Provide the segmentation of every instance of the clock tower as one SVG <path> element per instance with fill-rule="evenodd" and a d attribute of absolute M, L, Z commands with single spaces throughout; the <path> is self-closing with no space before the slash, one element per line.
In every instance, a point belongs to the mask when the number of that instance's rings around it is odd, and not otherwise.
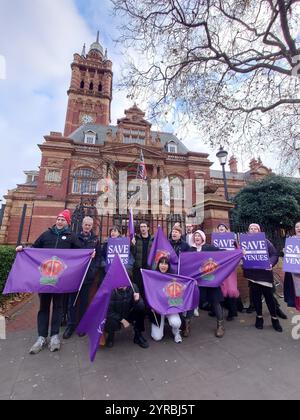
<path fill-rule="evenodd" d="M 96 124 L 109 125 L 111 121 L 112 82 L 113 78 L 112 67 L 112 63 L 107 57 L 107 51 L 104 52 L 102 46 L 99 42 L 99 32 L 97 32 L 97 41 L 92 44 L 88 53 L 86 53 L 86 49 L 84 45 L 81 55 L 76 53 L 71 67 L 72 71 L 71 84 L 68 93 L 68 103 L 65 126 L 64 135 L 68 136 L 79 127 L 84 124 Z"/>

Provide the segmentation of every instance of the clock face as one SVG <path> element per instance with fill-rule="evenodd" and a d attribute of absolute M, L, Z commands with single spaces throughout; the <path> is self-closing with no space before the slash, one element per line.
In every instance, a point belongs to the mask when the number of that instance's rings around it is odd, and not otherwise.
<path fill-rule="evenodd" d="M 84 124 L 89 124 L 94 122 L 94 120 L 92 116 L 87 114 L 84 114 L 81 119 Z"/>

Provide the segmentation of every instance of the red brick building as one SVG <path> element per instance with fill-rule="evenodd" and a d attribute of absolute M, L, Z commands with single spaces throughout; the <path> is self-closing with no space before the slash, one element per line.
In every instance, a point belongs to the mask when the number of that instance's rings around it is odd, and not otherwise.
<path fill-rule="evenodd" d="M 117 125 L 111 125 L 112 85 L 113 77 L 112 64 L 100 43 L 98 34 L 96 42 L 92 44 L 87 54 L 84 47 L 81 55 L 76 53 L 71 66 L 72 73 L 70 87 L 68 91 L 68 102 L 64 134 L 52 132 L 44 137 L 44 141 L 38 145 L 41 152 L 41 162 L 39 171 L 26 171 L 26 182 L 9 191 L 5 197 L 6 201 L 0 232 L 0 243 L 16 244 L 24 204 L 27 205 L 22 241 L 31 243 L 40 233 L 53 224 L 59 211 L 64 208 L 74 209 L 82 199 L 97 199 L 101 193 L 101 179 L 114 179 L 117 183 L 119 171 L 128 171 L 128 180 L 135 178 L 137 165 L 142 150 L 149 179 L 193 179 L 203 179 L 206 187 L 204 200 L 205 214 L 204 228 L 209 232 L 221 221 L 225 221 L 228 216 L 228 209 L 232 206 L 224 200 L 223 180 L 222 171 L 211 170 L 212 163 L 208 154 L 189 151 L 177 137 L 170 133 L 153 131 L 150 123 L 145 118 L 145 113 L 135 105 L 125 111 L 125 117 L 118 119 Z M 249 171 L 245 173 L 238 173 L 236 159 L 232 157 L 229 163 L 230 170 L 227 174 L 229 190 L 229 194 L 234 195 L 248 182 L 266 176 L 270 171 L 260 161 L 252 160 Z M 117 213 L 122 210 L 116 206 Z"/>

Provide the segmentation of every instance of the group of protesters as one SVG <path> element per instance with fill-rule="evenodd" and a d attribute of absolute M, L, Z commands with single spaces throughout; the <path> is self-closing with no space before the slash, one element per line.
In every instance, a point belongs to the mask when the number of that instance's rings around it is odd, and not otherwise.
<path fill-rule="evenodd" d="M 145 330 L 145 319 L 149 318 L 151 325 L 151 338 L 158 342 L 164 337 L 166 321 L 171 328 L 175 343 L 179 343 L 191 333 L 192 318 L 199 316 L 199 309 L 210 310 L 209 314 L 216 317 L 217 324 L 214 336 L 221 338 L 225 335 L 224 306 L 228 309 L 227 321 L 232 321 L 238 314 L 238 306 L 242 306 L 239 297 L 236 269 L 220 287 L 201 287 L 199 305 L 188 311 L 166 316 L 153 310 L 146 299 L 142 271 L 149 268 L 148 259 L 153 242 L 148 223 L 143 222 L 138 225 L 139 232 L 131 240 L 130 254 L 125 268 L 132 282 L 131 287 L 116 288 L 112 293 L 105 323 L 105 347 L 113 347 L 115 339 L 115 332 L 132 325 L 134 330 L 134 343 L 143 348 L 149 348 L 149 343 L 143 334 Z M 60 330 L 63 318 L 66 311 L 67 325 L 62 337 L 67 340 L 73 335 L 89 304 L 92 287 L 98 278 L 98 287 L 105 277 L 107 270 L 107 242 L 101 246 L 97 237 L 93 231 L 93 218 L 84 217 L 81 232 L 77 235 L 70 230 L 71 214 L 67 209 L 58 214 L 55 225 L 42 234 L 33 244 L 33 248 L 62 249 L 93 249 L 92 260 L 79 293 L 72 293 L 67 295 L 43 293 L 39 294 L 40 306 L 37 318 L 38 338 L 30 350 L 30 354 L 37 354 L 48 345 L 51 352 L 57 351 L 61 349 Z M 266 269 L 244 269 L 244 276 L 249 282 L 249 290 L 250 304 L 247 312 L 250 313 L 253 306 L 256 312 L 255 328 L 262 330 L 264 325 L 262 296 L 265 300 L 271 317 L 272 326 L 276 332 L 283 332 L 278 317 L 287 319 L 274 296 L 273 268 L 278 262 L 278 254 L 271 242 L 267 239 L 270 267 Z M 177 256 L 187 252 L 213 252 L 222 251 L 218 247 L 208 244 L 205 232 L 187 224 L 185 233 L 179 224 L 174 224 L 168 240 Z M 162 256 L 154 269 L 163 274 L 171 273 L 171 262 L 167 256 Z M 290 306 L 295 306 L 295 291 L 293 285 L 293 275 L 286 278 L 286 288 L 290 297 Z M 109 237 L 113 239 L 122 237 L 121 229 L 114 225 L 109 232 Z M 261 233 L 261 227 L 256 223 L 249 225 L 249 234 Z M 228 232 L 229 228 L 222 222 L 216 229 L 221 233 Z M 300 237 L 300 222 L 295 227 L 297 237 Z M 23 246 L 17 246 L 17 252 L 23 251 Z M 52 302 L 52 317 L 50 323 L 50 312 Z M 237 240 L 234 245 L 239 248 Z M 50 341 L 48 339 L 50 324 Z M 83 331 L 79 336 L 84 336 Z"/>

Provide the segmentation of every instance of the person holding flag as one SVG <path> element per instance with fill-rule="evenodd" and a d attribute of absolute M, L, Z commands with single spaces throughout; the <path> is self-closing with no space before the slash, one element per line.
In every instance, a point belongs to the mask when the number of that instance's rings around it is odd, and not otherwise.
<path fill-rule="evenodd" d="M 77 323 L 81 320 L 89 304 L 89 294 L 97 272 L 99 270 L 101 262 L 101 247 L 97 236 L 93 232 L 94 220 L 88 216 L 83 219 L 81 232 L 77 235 L 78 243 L 82 249 L 94 249 L 96 252 L 85 279 L 79 294 L 75 293 L 68 295 L 68 304 L 67 327 L 63 335 L 63 339 L 69 339 L 73 334 L 76 328 Z M 76 300 L 78 303 L 78 296 L 79 298 L 79 305 L 75 304 Z M 78 314 L 78 320 L 77 317 L 77 312 Z"/>
<path fill-rule="evenodd" d="M 63 314 L 63 294 L 57 294 L 46 293 L 42 294 L 39 294 L 40 302 L 40 307 L 37 318 L 38 338 L 28 353 L 33 354 L 37 354 L 47 345 L 47 341 L 49 330 L 50 310 L 51 302 L 53 305 L 50 336 L 49 351 L 54 352 L 60 350 L 61 344 L 59 336 L 60 327 Z M 55 225 L 42 234 L 33 244 L 33 248 L 60 249 L 80 249 L 81 247 L 75 234 L 71 232 L 70 228 L 71 220 L 71 215 L 69 210 L 64 210 L 58 214 Z M 22 252 L 24 247 L 19 245 L 16 249 L 17 252 Z"/>
<path fill-rule="evenodd" d="M 106 275 L 104 280 L 82 320 L 77 328 L 78 333 L 86 333 L 90 340 L 90 359 L 93 363 L 97 352 L 101 338 L 105 332 L 109 335 L 106 339 L 106 346 L 111 348 L 114 344 L 114 334 L 123 327 L 128 328 L 130 324 L 133 324 L 135 333 L 134 338 L 134 343 L 144 348 L 148 348 L 148 342 L 142 335 L 144 328 L 144 315 L 145 309 L 143 300 L 141 299 L 136 286 L 132 284 L 120 256 L 116 255 Z"/>
<path fill-rule="evenodd" d="M 153 242 L 153 238 L 150 234 L 150 228 L 149 224 L 145 221 L 140 223 L 139 228 L 140 233 L 132 239 L 133 249 L 133 256 L 135 261 L 133 271 L 133 279 L 135 283 L 138 287 L 144 300 L 145 298 L 144 287 L 141 273 L 141 269 L 145 269 L 149 268 L 148 259 Z"/>
<path fill-rule="evenodd" d="M 163 338 L 164 334 L 165 316 L 157 313 L 152 309 L 149 315 L 149 318 L 151 322 L 151 336 L 155 341 L 159 341 Z M 179 314 L 172 314 L 166 316 L 169 324 L 172 329 L 173 334 L 175 343 L 182 343 L 182 338 L 180 332 L 181 323 L 181 319 Z M 163 274 L 170 274 L 170 263 L 168 258 L 162 257 L 158 262 L 156 271 L 157 271 Z"/>

